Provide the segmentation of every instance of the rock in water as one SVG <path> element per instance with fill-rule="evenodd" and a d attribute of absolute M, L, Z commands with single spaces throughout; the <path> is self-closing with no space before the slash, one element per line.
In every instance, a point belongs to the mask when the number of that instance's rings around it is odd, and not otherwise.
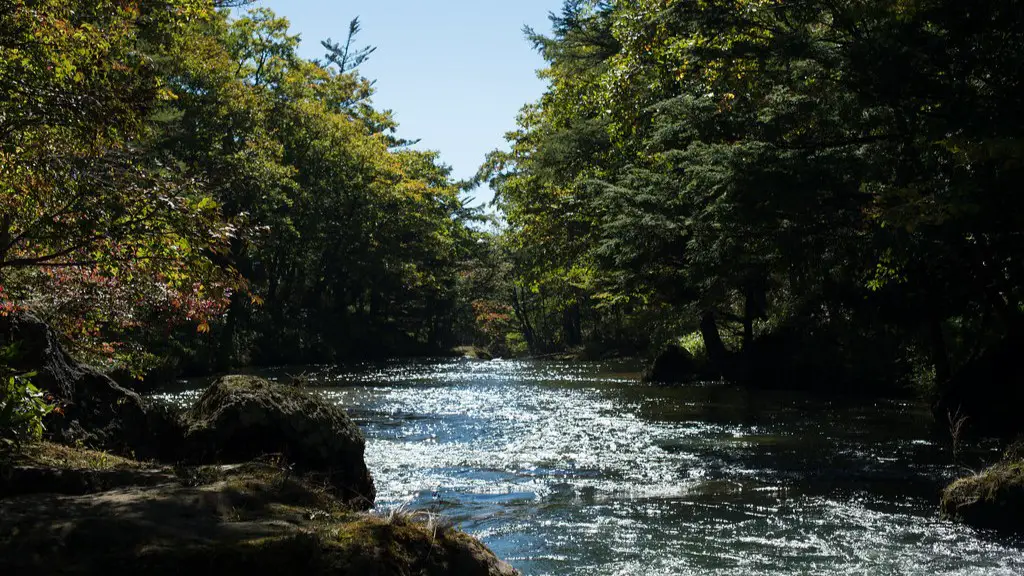
<path fill-rule="evenodd" d="M 644 381 L 660 383 L 676 383 L 685 382 L 693 379 L 697 372 L 694 358 L 688 351 L 677 345 L 670 345 L 656 358 L 651 368 L 644 376 Z"/>
<path fill-rule="evenodd" d="M 941 510 L 943 518 L 961 521 L 975 527 L 1024 533 L 1024 461 L 1004 461 L 977 475 L 957 480 L 943 491 L 941 502 Z"/>
<path fill-rule="evenodd" d="M 94 369 L 75 361 L 63 348 L 56 333 L 45 323 L 31 313 L 17 313 L 0 317 L 0 345 L 14 344 L 18 351 L 12 363 L 15 369 L 37 372 L 32 383 L 52 395 L 62 404 L 63 414 L 52 414 L 46 422 L 48 431 L 63 443 L 82 442 L 90 446 L 124 453 L 144 445 L 147 436 L 145 411 L 139 394 L 120 386 L 110 378 Z"/>
<path fill-rule="evenodd" d="M 226 376 L 214 383 L 185 415 L 188 424 L 187 445 L 192 453 L 189 458 L 202 462 L 242 462 L 268 454 L 281 454 L 287 462 L 303 471 L 324 472 L 337 489 L 341 498 L 356 509 L 371 508 L 375 497 L 374 482 L 364 462 L 365 440 L 361 432 L 341 408 L 312 393 L 251 376 Z"/>

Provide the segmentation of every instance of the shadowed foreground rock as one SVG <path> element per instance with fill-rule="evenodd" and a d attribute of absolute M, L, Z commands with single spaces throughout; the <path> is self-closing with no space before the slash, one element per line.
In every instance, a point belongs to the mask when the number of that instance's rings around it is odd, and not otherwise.
<path fill-rule="evenodd" d="M 206 574 L 250 576 L 270 575 L 433 576 L 512 576 L 517 573 L 470 536 L 450 528 L 415 522 L 410 517 L 398 516 L 387 519 L 352 512 L 323 487 L 274 466 L 252 463 L 243 465 L 164 470 L 165 482 L 155 486 L 126 486 L 89 495 L 24 494 L 0 498 L 0 574 L 35 575 L 59 574 L 106 575 L 113 573 L 157 575 Z M 118 461 L 103 464 L 128 474 L 144 465 Z M 93 471 L 67 469 L 62 471 L 71 476 Z M 86 455 L 90 463 L 96 455 Z"/>
<path fill-rule="evenodd" d="M 183 415 L 188 429 L 185 445 L 188 449 L 187 459 L 199 463 L 220 463 L 243 462 L 269 454 L 279 454 L 298 470 L 323 473 L 345 503 L 357 509 L 371 508 L 375 497 L 375 486 L 364 460 L 365 439 L 362 433 L 341 408 L 316 395 L 297 388 L 274 383 L 252 376 L 228 376 L 220 379 L 207 389 L 196 404 Z"/>
<path fill-rule="evenodd" d="M 1019 459 L 1024 453 L 1023 444 L 1010 449 L 1007 453 L 1007 459 L 977 475 L 957 480 L 943 491 L 941 503 L 942 518 L 961 521 L 977 528 L 985 528 L 1024 533 L 1024 460 Z"/>
<path fill-rule="evenodd" d="M 397 514 L 385 519 L 353 511 L 372 507 L 376 490 L 364 460 L 365 437 L 343 410 L 315 394 L 248 376 L 231 376 L 220 379 L 185 413 L 161 404 L 145 405 L 138 395 L 69 357 L 50 328 L 30 315 L 0 318 L 0 342 L 18 342 L 21 347 L 18 368 L 37 371 L 39 385 L 62 400 L 65 414 L 49 418 L 46 424 L 60 444 L 41 443 L 0 454 L 0 575 L 216 574 L 245 576 L 326 575 L 377 576 L 512 576 L 517 573 L 474 538 L 451 528 Z M 83 449 L 83 444 L 159 461 L 142 462 L 107 453 Z"/>

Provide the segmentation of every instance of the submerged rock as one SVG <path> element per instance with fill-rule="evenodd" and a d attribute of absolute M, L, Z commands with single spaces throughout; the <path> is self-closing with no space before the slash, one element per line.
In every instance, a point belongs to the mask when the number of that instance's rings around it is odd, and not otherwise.
<path fill-rule="evenodd" d="M 357 509 L 369 509 L 372 505 L 376 494 L 373 480 L 364 462 L 365 441 L 362 433 L 341 408 L 320 397 L 298 388 L 277 384 L 253 376 L 228 376 L 220 379 L 207 389 L 196 404 L 183 415 L 188 427 L 185 444 L 190 452 L 188 460 L 204 463 L 242 462 L 269 454 L 280 454 L 285 461 L 303 471 L 323 472 L 346 502 Z M 174 429 L 173 419 L 163 417 L 168 429 Z"/>
<path fill-rule="evenodd" d="M 1018 532 L 1024 532 L 1024 460 L 1007 460 L 996 465 L 977 475 L 957 480 L 944 490 L 941 501 L 941 511 L 943 518 L 960 521 L 975 527 Z"/>
<path fill-rule="evenodd" d="M 0 499 L 0 574 L 36 575 L 41 574 L 105 575 L 113 572 L 146 575 L 211 574 L 248 576 L 294 574 L 306 575 L 401 576 L 410 574 L 434 576 L 512 576 L 517 573 L 474 539 L 451 528 L 415 522 L 398 514 L 386 519 L 350 512 L 328 492 L 276 467 L 252 464 L 236 467 L 210 467 L 191 470 L 177 481 L 150 487 L 127 487 L 84 496 L 29 495 Z"/>

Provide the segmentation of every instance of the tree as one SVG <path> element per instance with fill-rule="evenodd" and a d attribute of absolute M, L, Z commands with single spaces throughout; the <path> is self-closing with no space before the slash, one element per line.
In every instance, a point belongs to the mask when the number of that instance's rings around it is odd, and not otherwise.
<path fill-rule="evenodd" d="M 336 65 L 341 73 L 350 73 L 366 62 L 377 49 L 374 45 L 360 48 L 354 48 L 353 43 L 361 30 L 361 25 L 357 16 L 350 23 L 347 37 L 344 45 L 334 42 L 329 38 L 320 43 L 327 50 L 326 61 L 330 64 Z"/>
<path fill-rule="evenodd" d="M 540 271 L 580 289 L 602 314 L 591 315 L 591 335 L 604 317 L 655 334 L 654 344 L 697 330 L 720 373 L 734 381 L 825 382 L 856 389 L 879 385 L 890 389 L 932 371 L 942 390 L 960 372 L 1003 349 L 1020 325 L 1020 206 L 1011 188 L 1019 178 L 1019 63 L 1009 55 L 1021 44 L 1021 9 L 999 0 L 968 6 L 947 1 L 778 3 L 756 0 L 704 2 L 568 2 L 554 21 L 553 37 L 529 36 L 549 63 L 550 88 L 537 104 L 524 108 L 509 154 L 495 153 L 487 170 L 506 218 L 520 277 L 535 279 Z"/>
<path fill-rule="evenodd" d="M 217 203 L 206 194 L 203 185 L 151 146 L 154 114 L 172 97 L 152 63 L 173 50 L 177 28 L 210 15 L 205 3 L 187 0 L 148 3 L 145 7 L 108 2 L 50 1 L 39 3 L 6 0 L 0 22 L 0 158 L 0 276 L 9 304 L 28 305 L 45 314 L 86 350 L 114 352 L 110 339 L 120 331 L 138 325 L 145 310 L 162 310 L 167 317 L 185 317 L 202 326 L 216 314 L 221 296 L 231 287 L 230 278 L 212 265 L 209 257 L 226 242 L 232 231 L 220 221 Z"/>
<path fill-rule="evenodd" d="M 392 135 L 396 126 L 389 113 L 372 108 L 372 83 L 352 70 L 352 62 L 363 62 L 372 50 L 351 51 L 358 25 L 351 27 L 347 56 L 342 48 L 333 62 L 306 61 L 296 56 L 297 37 L 289 32 L 288 21 L 263 8 L 231 20 L 225 15 L 199 26 L 191 42 L 168 63 L 179 97 L 163 134 L 163 146 L 211 185 L 214 196 L 240 228 L 222 264 L 239 270 L 247 290 L 234 294 L 224 322 L 212 328 L 220 366 L 253 361 L 319 361 L 365 353 L 410 350 L 441 343 L 443 331 L 439 325 L 452 298 L 455 266 L 465 236 L 457 188 L 434 153 L 410 151 Z M 208 349 L 208 344 L 189 344 L 196 349 Z"/>

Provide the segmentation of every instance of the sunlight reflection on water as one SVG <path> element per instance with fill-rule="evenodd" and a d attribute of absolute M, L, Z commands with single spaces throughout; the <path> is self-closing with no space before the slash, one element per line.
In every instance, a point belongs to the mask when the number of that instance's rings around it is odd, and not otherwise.
<path fill-rule="evenodd" d="M 368 436 L 367 461 L 378 486 L 378 510 L 402 505 L 437 511 L 486 543 L 527 575 L 734 575 L 781 574 L 1024 575 L 1024 544 L 937 520 L 937 490 L 957 472 L 946 465 L 949 454 L 929 436 L 922 407 L 899 401 L 842 402 L 815 400 L 798 395 L 758 393 L 720 386 L 684 388 L 649 387 L 638 384 L 634 367 L 595 363 L 448 360 L 390 363 L 352 368 L 319 368 L 310 376 L 322 394 L 346 407 Z M 195 392 L 165 396 L 184 405 L 194 401 Z"/>

